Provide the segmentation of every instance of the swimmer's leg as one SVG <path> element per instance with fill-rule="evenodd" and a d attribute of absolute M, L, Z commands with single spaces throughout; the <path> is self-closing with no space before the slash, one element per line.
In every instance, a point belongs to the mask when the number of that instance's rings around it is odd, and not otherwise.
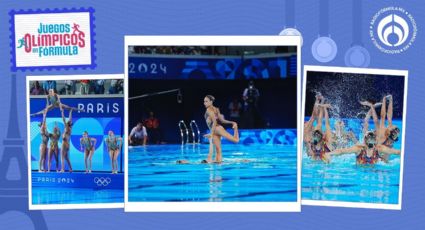
<path fill-rule="evenodd" d="M 222 152 L 221 143 L 221 139 L 220 139 L 221 137 L 217 135 L 214 135 L 213 138 L 213 142 L 215 146 L 216 150 L 216 155 L 215 162 L 217 163 L 221 163 L 222 161 Z"/>
<path fill-rule="evenodd" d="M 387 114 L 388 126 L 391 127 L 392 125 L 393 109 L 393 99 L 392 95 L 389 95 L 385 97 L 389 99 L 389 101 Z"/>
<path fill-rule="evenodd" d="M 238 129 L 236 126 L 234 130 L 234 134 L 233 136 L 226 131 L 222 126 L 217 126 L 215 130 L 215 135 L 217 135 L 221 136 L 234 143 L 238 143 L 239 142 L 239 138 Z"/>
<path fill-rule="evenodd" d="M 109 153 L 111 165 L 111 171 L 113 174 L 115 170 L 114 169 L 114 165 L 115 167 L 114 162 L 114 150 L 109 150 Z"/>

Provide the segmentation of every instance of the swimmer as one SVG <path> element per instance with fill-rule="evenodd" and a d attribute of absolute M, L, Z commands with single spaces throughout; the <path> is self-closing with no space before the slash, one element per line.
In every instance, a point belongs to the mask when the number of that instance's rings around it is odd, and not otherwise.
<path fill-rule="evenodd" d="M 316 99 L 314 104 L 312 114 L 307 122 L 304 123 L 304 135 L 303 139 L 305 148 L 311 142 L 312 138 L 312 134 L 314 130 L 314 121 L 318 119 L 319 114 L 319 110 L 318 105 L 321 104 L 324 98 L 323 97 L 320 93 L 317 93 L 316 95 Z"/>
<path fill-rule="evenodd" d="M 58 142 L 60 138 L 61 134 L 61 133 L 58 126 L 57 127 L 57 123 L 55 123 L 55 126 L 53 131 L 54 132 L 49 134 L 50 144 L 50 148 L 48 152 L 48 172 L 50 172 L 51 166 L 52 156 L 56 157 L 55 158 L 56 166 L 56 170 L 58 173 L 59 169 L 59 155 Z"/>
<path fill-rule="evenodd" d="M 84 112 L 84 110 L 75 108 L 61 103 L 61 102 L 60 98 L 58 94 L 54 92 L 54 89 L 49 89 L 49 93 L 46 97 L 46 108 L 36 113 L 32 114 L 31 115 L 31 116 L 35 116 L 41 114 L 43 114 L 43 119 L 45 118 L 48 112 L 55 108 L 59 108 L 62 112 L 65 109 L 69 110 L 73 109 L 79 111 Z"/>
<path fill-rule="evenodd" d="M 394 143 L 398 141 L 398 138 L 400 133 L 400 129 L 396 126 L 392 124 L 393 106 L 393 100 L 392 95 L 388 95 L 383 98 L 381 106 L 380 120 L 378 124 L 378 118 L 376 114 L 375 108 L 370 103 L 366 102 L 361 102 L 362 105 L 366 105 L 370 107 L 370 111 L 373 117 L 377 133 L 377 140 L 379 144 L 383 144 L 389 148 L 393 148 Z M 366 116 L 364 126 L 365 132 L 368 128 L 368 121 Z M 388 112 L 386 110 L 386 103 L 387 99 L 389 101 Z M 388 154 L 383 156 L 384 161 L 388 161 Z M 388 125 L 386 128 L 385 124 L 385 119 L 387 116 Z"/>
<path fill-rule="evenodd" d="M 176 164 L 195 164 L 193 163 L 192 163 L 186 160 L 178 160 L 177 159 Z M 207 160 L 203 160 L 199 163 L 204 164 L 208 164 Z"/>
<path fill-rule="evenodd" d="M 307 146 L 307 154 L 311 159 L 316 160 L 320 160 L 325 162 L 329 162 L 328 161 L 326 153 L 331 152 L 333 148 L 335 140 L 334 140 L 331 129 L 329 119 L 329 115 L 327 109 L 332 107 L 328 104 L 319 104 L 319 115 L 317 124 L 312 133 L 311 139 Z M 323 112 L 325 117 L 325 133 L 322 132 L 322 120 Z"/>
<path fill-rule="evenodd" d="M 107 145 L 108 150 L 111 161 L 111 168 L 112 174 L 117 174 L 118 172 L 118 163 L 117 159 L 120 153 L 123 142 L 123 139 L 120 137 L 115 136 L 113 131 L 111 129 L 108 133 L 108 137 L 106 139 L 105 137 L 105 142 Z M 118 143 L 119 141 L 119 145 Z"/>
<path fill-rule="evenodd" d="M 62 111 L 62 117 L 65 127 L 64 132 L 62 138 L 61 157 L 61 171 L 59 172 L 64 172 L 65 170 L 65 160 L 68 164 L 69 168 L 69 172 L 72 172 L 72 167 L 69 156 L 70 142 L 70 140 L 73 122 L 72 124 L 72 115 L 73 109 L 70 109 L 69 114 L 68 121 L 66 121 L 63 110 Z"/>
<path fill-rule="evenodd" d="M 46 127 L 46 121 L 44 118 L 42 122 L 40 125 L 40 132 L 42 140 L 39 150 L 40 150 L 39 170 L 39 172 L 44 172 L 46 171 L 45 168 L 46 157 L 48 149 L 47 147 L 49 139 L 49 134 Z"/>
<path fill-rule="evenodd" d="M 384 145 L 390 148 L 392 148 L 395 142 L 397 142 L 399 138 L 400 130 L 398 127 L 392 124 L 393 108 L 393 99 L 392 95 L 387 95 L 389 96 L 384 97 L 382 102 L 381 113 L 381 117 L 378 135 L 378 141 Z M 387 98 L 389 102 L 388 107 L 388 111 L 386 111 L 386 102 Z M 385 117 L 387 117 L 388 126 L 386 128 L 385 125 Z"/>
<path fill-rule="evenodd" d="M 337 149 L 349 147 L 349 145 L 352 145 L 357 143 L 358 141 L 353 132 L 354 131 L 346 131 L 345 124 L 342 120 L 336 120 L 335 123 L 335 130 L 332 134 L 335 141 L 333 143 L 333 149 Z"/>
<path fill-rule="evenodd" d="M 200 164 L 198 163 L 192 163 L 187 160 L 178 160 L 177 159 L 176 164 Z M 246 159 L 240 159 L 242 160 L 238 160 L 231 163 L 247 163 L 251 162 L 250 160 Z M 219 162 L 208 162 L 208 161 L 204 159 L 205 160 L 203 160 L 199 163 L 202 164 L 217 163 L 221 163 Z"/>
<path fill-rule="evenodd" d="M 221 137 L 223 137 L 230 141 L 234 143 L 238 143 L 239 139 L 238 126 L 236 122 L 230 121 L 225 120 L 223 115 L 222 115 L 217 107 L 213 106 L 213 103 L 215 99 L 212 95 L 207 95 L 204 99 L 204 104 L 206 111 L 204 116 L 207 124 L 211 132 L 205 137 L 208 137 L 210 146 L 209 147 L 209 151 L 208 156 L 206 162 L 212 162 L 213 147 L 215 146 L 216 151 L 216 155 L 215 162 L 219 163 L 222 162 L 222 154 L 221 141 Z M 224 124 L 231 124 L 234 131 L 234 135 L 229 134 L 223 127 Z"/>
<path fill-rule="evenodd" d="M 92 159 L 94 152 L 97 140 L 88 136 L 88 132 L 86 131 L 83 132 L 83 136 L 84 137 L 80 138 L 80 148 L 83 152 L 83 148 L 84 150 L 85 169 L 85 173 L 91 173 L 92 171 Z"/>
<path fill-rule="evenodd" d="M 376 132 L 369 131 L 365 136 L 363 144 L 358 144 L 354 146 L 347 148 L 335 150 L 326 154 L 326 156 L 329 163 L 331 156 L 333 157 L 337 155 L 350 154 L 356 154 L 356 163 L 359 165 L 374 165 L 380 160 L 387 162 L 386 160 L 381 157 L 384 155 L 396 154 L 399 155 L 401 150 L 393 149 L 381 144 L 377 144 L 376 140 L 377 140 Z"/>

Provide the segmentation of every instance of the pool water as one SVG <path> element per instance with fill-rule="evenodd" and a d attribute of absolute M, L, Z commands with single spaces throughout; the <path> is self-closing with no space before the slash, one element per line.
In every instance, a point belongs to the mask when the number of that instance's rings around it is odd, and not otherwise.
<path fill-rule="evenodd" d="M 124 191 L 116 189 L 105 189 L 101 190 L 82 188 L 67 188 L 45 187 L 32 187 L 32 205 L 57 204 L 91 204 L 120 203 L 124 203 Z"/>
<path fill-rule="evenodd" d="M 201 202 L 238 201 L 242 202 L 249 201 L 264 201 L 297 202 L 297 159 L 296 146 L 291 145 L 255 144 L 248 145 L 238 144 L 226 144 L 222 145 L 223 153 L 223 164 L 200 164 L 201 160 L 206 159 L 208 151 L 208 144 L 189 144 L 185 145 L 163 145 L 129 148 L 128 173 L 128 192 L 129 202 L 170 201 L 194 201 Z M 176 164 L 176 160 L 188 160 L 192 164 Z"/>
<path fill-rule="evenodd" d="M 351 154 L 333 157 L 330 164 L 327 164 L 312 160 L 308 157 L 305 150 L 303 150 L 302 161 L 302 200 L 309 200 L 331 201 L 354 202 L 369 203 L 392 204 L 399 204 L 400 159 L 400 155 L 391 155 L 389 163 L 378 162 L 375 166 L 364 166 L 356 165 L 355 155 Z M 344 124 L 356 134 L 358 139 L 360 139 L 361 128 L 359 120 L 350 119 L 346 119 Z M 394 146 L 395 149 L 401 149 L 401 141 L 402 133 L 400 133 L 399 140 Z M 393 121 L 393 124 L 398 126 L 402 131 L 402 125 L 401 121 Z"/>

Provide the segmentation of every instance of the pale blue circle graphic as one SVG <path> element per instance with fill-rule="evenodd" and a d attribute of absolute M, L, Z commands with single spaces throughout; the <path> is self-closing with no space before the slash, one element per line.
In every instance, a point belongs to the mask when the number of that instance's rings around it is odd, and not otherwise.
<path fill-rule="evenodd" d="M 354 45 L 356 46 L 352 46 L 349 50 L 348 49 L 345 55 L 345 64 L 350 67 L 368 67 L 370 63 L 370 55 L 368 51 L 363 47 L 358 45 Z"/>
<path fill-rule="evenodd" d="M 279 35 L 282 36 L 299 36 L 300 38 L 301 47 L 303 44 L 303 38 L 301 32 L 295 28 L 286 28 L 280 32 Z"/>
<path fill-rule="evenodd" d="M 320 62 L 324 63 L 332 61 L 336 56 L 337 52 L 337 46 L 334 40 L 333 40 L 329 37 L 319 37 L 313 42 L 312 47 L 312 54 L 315 59 Z"/>

